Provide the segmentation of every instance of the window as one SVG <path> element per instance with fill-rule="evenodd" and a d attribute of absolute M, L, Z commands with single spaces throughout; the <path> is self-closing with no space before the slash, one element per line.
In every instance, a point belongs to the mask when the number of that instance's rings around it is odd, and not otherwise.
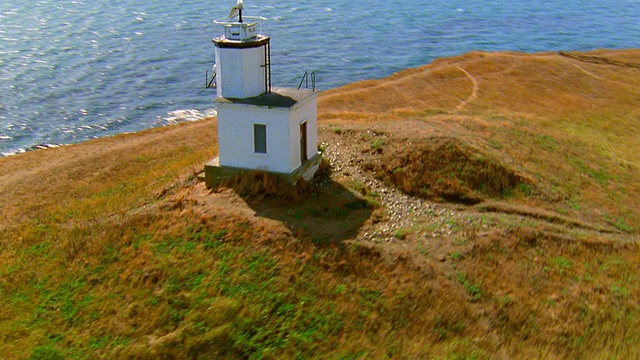
<path fill-rule="evenodd" d="M 254 153 L 260 153 L 267 154 L 267 142 L 266 129 L 266 125 L 260 124 L 254 124 Z"/>

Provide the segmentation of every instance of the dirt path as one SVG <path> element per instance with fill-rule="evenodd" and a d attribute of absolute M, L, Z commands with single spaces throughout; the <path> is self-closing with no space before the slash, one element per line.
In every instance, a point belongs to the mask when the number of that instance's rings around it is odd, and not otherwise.
<path fill-rule="evenodd" d="M 459 111 L 463 109 L 466 105 L 477 98 L 478 90 L 479 87 L 478 82 L 471 74 L 464 69 L 460 67 L 456 67 L 465 74 L 471 81 L 473 85 L 473 88 L 471 93 L 469 97 L 465 100 L 460 103 L 455 109 L 455 111 Z"/>

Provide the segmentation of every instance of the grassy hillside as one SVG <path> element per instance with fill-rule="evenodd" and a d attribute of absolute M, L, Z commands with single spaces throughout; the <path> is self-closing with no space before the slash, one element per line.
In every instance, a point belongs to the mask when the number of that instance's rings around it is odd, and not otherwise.
<path fill-rule="evenodd" d="M 401 126 L 392 127 L 394 135 L 415 145 L 389 151 L 394 159 L 403 150 L 413 153 L 425 143 L 429 146 L 431 137 L 453 137 L 456 145 L 471 148 L 472 152 L 484 154 L 530 178 L 530 182 L 542 196 L 519 201 L 594 222 L 605 221 L 624 229 L 635 228 L 639 222 L 637 193 L 640 173 L 637 157 L 640 147 L 637 137 L 640 132 L 640 71 L 638 67 L 595 64 L 553 54 L 536 55 L 472 53 L 455 58 L 439 60 L 427 67 L 405 71 L 381 81 L 369 81 L 351 85 L 325 93 L 321 101 L 321 118 L 326 122 L 335 123 L 360 121 L 368 123 L 373 120 L 379 123 L 402 122 Z M 633 51 L 603 52 L 613 59 L 618 57 L 634 65 L 640 61 Z"/>
<path fill-rule="evenodd" d="M 337 359 L 386 358 L 498 359 L 503 358 L 636 358 L 640 356 L 640 253 L 638 245 L 640 163 L 636 154 L 640 152 L 640 50 L 599 51 L 574 57 L 557 54 L 471 53 L 395 74 L 389 78 L 360 82 L 322 93 L 319 105 L 321 147 L 329 166 L 313 183 L 291 187 L 265 174 L 252 174 L 211 192 L 195 179 L 206 161 L 216 155 L 215 118 L 0 159 L 0 334 L 0 357 L 9 359 L 116 358 L 333 358 Z"/>

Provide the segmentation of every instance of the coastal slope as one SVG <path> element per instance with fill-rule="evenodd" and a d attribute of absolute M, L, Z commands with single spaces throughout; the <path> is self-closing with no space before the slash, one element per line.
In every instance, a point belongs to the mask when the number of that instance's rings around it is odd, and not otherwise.
<path fill-rule="evenodd" d="M 247 174 L 211 191 L 197 180 L 205 162 L 216 155 L 216 120 L 211 119 L 0 158 L 0 300 L 0 352 L 3 358 L 467 358 L 638 358 L 640 346 L 640 250 L 637 243 L 640 219 L 640 142 L 640 50 L 599 50 L 587 53 L 470 53 L 395 74 L 385 79 L 363 81 L 323 92 L 319 98 L 320 148 L 326 161 L 314 182 L 292 186 L 264 173 Z"/>

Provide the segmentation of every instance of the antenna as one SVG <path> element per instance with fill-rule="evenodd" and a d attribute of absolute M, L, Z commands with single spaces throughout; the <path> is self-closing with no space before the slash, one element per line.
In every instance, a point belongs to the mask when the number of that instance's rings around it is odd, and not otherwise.
<path fill-rule="evenodd" d="M 243 4 L 243 0 L 237 0 L 237 5 L 233 6 L 229 14 L 229 19 L 234 19 L 237 15 L 239 18 L 239 22 L 242 23 L 243 21 L 242 14 Z"/>

